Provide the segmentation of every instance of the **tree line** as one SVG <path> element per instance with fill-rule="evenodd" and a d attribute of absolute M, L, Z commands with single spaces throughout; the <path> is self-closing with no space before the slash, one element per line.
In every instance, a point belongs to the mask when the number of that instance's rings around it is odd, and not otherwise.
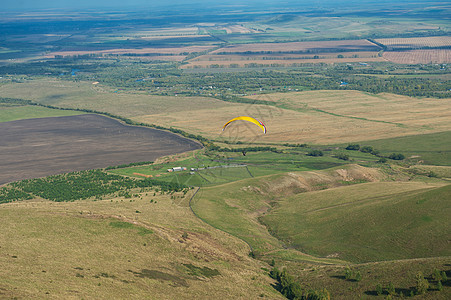
<path fill-rule="evenodd" d="M 12 183 L 0 190 L 0 194 L 3 203 L 9 202 L 30 199 L 38 197 L 57 202 L 72 201 L 92 198 L 99 199 L 103 197 L 116 194 L 120 196 L 130 195 L 132 190 L 137 189 L 143 191 L 147 189 L 157 189 L 162 192 L 178 192 L 189 188 L 181 183 L 160 181 L 149 178 L 143 179 L 136 179 L 107 173 L 98 169 L 50 176 L 43 178 L 25 180 Z"/>

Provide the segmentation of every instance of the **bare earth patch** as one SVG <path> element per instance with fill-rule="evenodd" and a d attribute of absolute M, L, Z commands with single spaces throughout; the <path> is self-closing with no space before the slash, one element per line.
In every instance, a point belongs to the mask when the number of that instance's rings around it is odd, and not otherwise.
<path fill-rule="evenodd" d="M 74 171 L 84 170 L 142 161 L 152 161 L 161 156 L 193 150 L 201 147 L 198 143 L 168 132 L 148 128 L 123 125 L 117 121 L 109 118 L 97 115 L 81 115 L 77 116 L 33 119 L 0 123 L 0 184 L 25 179 L 40 177 Z"/>

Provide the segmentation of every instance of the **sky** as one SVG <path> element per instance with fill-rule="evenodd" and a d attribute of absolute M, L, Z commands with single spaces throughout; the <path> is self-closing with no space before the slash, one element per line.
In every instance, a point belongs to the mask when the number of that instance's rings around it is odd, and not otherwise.
<path fill-rule="evenodd" d="M 410 2 L 423 3 L 438 2 L 433 0 L 424 0 L 422 1 L 414 0 L 350 0 L 283 0 L 279 1 L 275 0 L 171 0 L 166 2 L 159 0 L 0 0 L 0 6 L 2 10 L 17 10 L 21 11 L 34 10 L 59 9 L 73 9 L 118 8 L 127 8 L 132 9 L 141 7 L 146 8 L 167 6 L 169 8 L 179 4 L 192 5 L 196 3 L 208 6 L 229 5 L 240 5 L 252 3 L 264 5 L 263 2 L 279 6 L 289 6 L 295 3 L 298 8 L 304 4 L 310 6 L 330 6 L 345 5 L 348 3 L 359 3 L 359 2 L 379 4 L 384 3 L 403 3 Z"/>
<path fill-rule="evenodd" d="M 250 3 L 258 3 L 267 2 L 280 5 L 288 5 L 289 2 L 294 3 L 298 6 L 303 3 L 311 5 L 316 5 L 320 6 L 329 4 L 330 5 L 341 5 L 351 0 L 341 0 L 336 1 L 328 0 L 284 0 L 280 1 L 272 0 L 220 0 L 172 0 L 167 2 L 158 0 L 0 0 L 0 6 L 2 9 L 13 10 L 30 10 L 53 9 L 59 9 L 63 8 L 70 9 L 97 8 L 113 8 L 117 7 L 126 8 L 143 7 L 162 6 L 167 5 L 168 7 L 183 4 L 191 5 L 194 3 L 201 3 L 205 5 L 236 5 Z M 373 0 L 362 0 L 358 2 L 390 2 L 386 0 L 379 1 Z M 396 1 L 391 1 L 396 3 L 403 2 L 414 2 L 407 0 L 400 0 Z M 431 1 L 422 1 L 426 3 Z"/>

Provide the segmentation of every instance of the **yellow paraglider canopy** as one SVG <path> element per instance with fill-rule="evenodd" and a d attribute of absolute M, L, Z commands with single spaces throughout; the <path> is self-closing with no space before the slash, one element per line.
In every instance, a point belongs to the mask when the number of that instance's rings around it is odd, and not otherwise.
<path fill-rule="evenodd" d="M 231 123 L 235 121 L 241 120 L 251 122 L 255 124 L 261 128 L 266 135 L 266 126 L 260 121 L 254 118 L 246 116 L 239 116 L 241 117 L 237 117 L 230 120 L 224 125 L 222 130 L 224 131 L 227 126 Z"/>

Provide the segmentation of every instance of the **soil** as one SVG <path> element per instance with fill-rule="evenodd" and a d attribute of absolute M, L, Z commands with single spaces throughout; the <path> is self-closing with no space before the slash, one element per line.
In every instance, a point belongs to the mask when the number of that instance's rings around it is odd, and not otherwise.
<path fill-rule="evenodd" d="M 43 118 L 14 121 L 0 123 L 0 185 L 10 182 L 70 172 L 144 161 L 153 161 L 162 156 L 175 154 L 198 149 L 202 147 L 199 143 L 165 131 L 142 127 L 124 125 L 116 120 L 93 114 L 75 116 Z"/>

